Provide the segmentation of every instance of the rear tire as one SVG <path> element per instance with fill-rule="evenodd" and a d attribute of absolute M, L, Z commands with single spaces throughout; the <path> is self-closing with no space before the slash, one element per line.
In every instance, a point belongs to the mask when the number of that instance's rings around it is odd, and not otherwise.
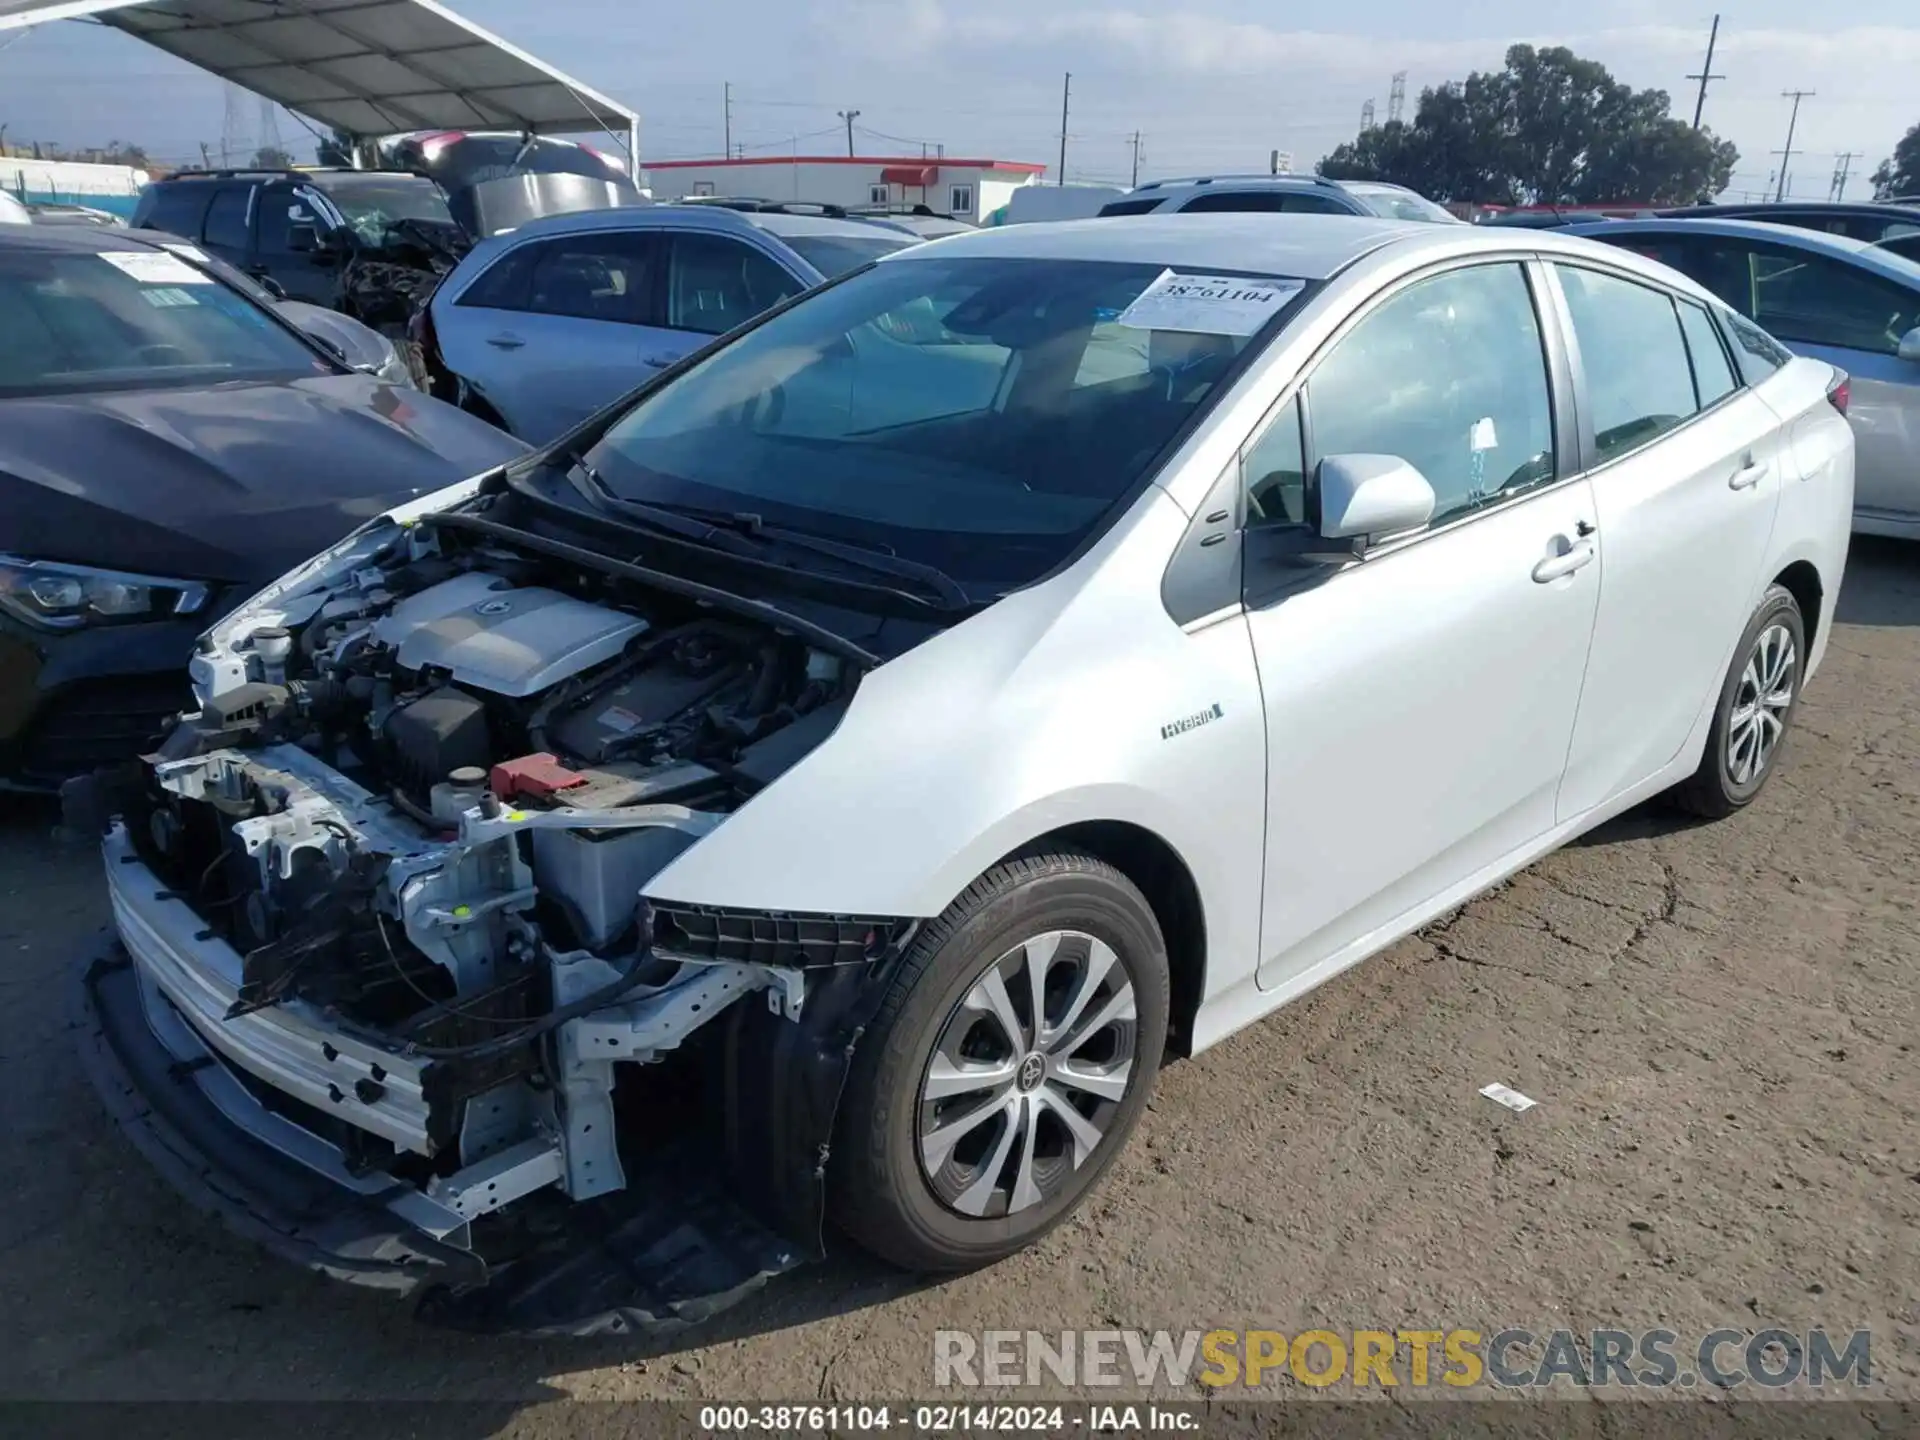
<path fill-rule="evenodd" d="M 917 936 L 855 1058 L 830 1162 L 828 1207 L 836 1226 L 865 1249 L 910 1271 L 953 1272 L 989 1264 L 1040 1239 L 1085 1199 L 1131 1134 L 1150 1092 L 1163 1052 L 1170 1003 L 1166 947 L 1151 908 L 1136 887 L 1113 867 L 1080 853 L 1056 852 L 1013 859 L 988 872 Z"/>
<path fill-rule="evenodd" d="M 1753 802 L 1777 767 L 1781 747 L 1797 708 L 1806 650 L 1804 623 L 1796 600 L 1783 586 L 1771 586 L 1743 633 L 1721 691 L 1706 748 L 1696 773 L 1671 792 L 1674 803 L 1689 813 L 1708 819 L 1723 818 Z"/>

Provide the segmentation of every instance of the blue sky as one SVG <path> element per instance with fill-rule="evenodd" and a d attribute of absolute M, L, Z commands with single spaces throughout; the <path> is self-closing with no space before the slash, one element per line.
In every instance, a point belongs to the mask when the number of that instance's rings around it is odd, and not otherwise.
<path fill-rule="evenodd" d="M 1391 72 L 1409 71 L 1409 109 L 1420 88 L 1496 65 L 1509 42 L 1562 43 L 1609 66 L 1620 80 L 1673 92 L 1676 113 L 1691 117 L 1692 85 L 1712 15 L 1639 0 L 1357 0 L 1337 6 L 1281 7 L 1252 0 L 1125 0 L 810 0 L 709 0 L 697 6 L 635 5 L 629 0 L 449 0 L 455 9 L 641 111 L 644 156 L 660 160 L 721 153 L 723 81 L 735 87 L 734 140 L 760 153 L 838 149 L 845 142 L 834 112 L 857 107 L 863 153 L 918 153 L 920 146 L 1052 164 L 1057 158 L 1061 72 L 1074 71 L 1068 177 L 1125 180 L 1132 132 L 1142 131 L 1142 176 L 1264 166 L 1269 149 L 1291 150 L 1303 168 L 1354 131 L 1367 98 L 1385 115 Z M 1856 151 L 1851 198 L 1865 198 L 1864 178 L 1920 113 L 1920 13 L 1912 0 L 1859 0 L 1818 14 L 1805 0 L 1724 0 L 1721 39 L 1705 120 L 1743 151 L 1734 192 L 1766 190 L 1787 125 L 1786 88 L 1807 88 L 1791 174 L 1795 195 L 1823 198 L 1839 152 Z M 226 108 L 221 84 L 118 33 L 70 22 L 0 39 L 0 119 L 11 137 L 86 144 L 138 139 L 158 158 L 185 158 L 220 140 Z M 281 135 L 306 159 L 312 144 L 292 117 L 280 117 Z M 246 139 L 259 127 L 248 104 Z"/>

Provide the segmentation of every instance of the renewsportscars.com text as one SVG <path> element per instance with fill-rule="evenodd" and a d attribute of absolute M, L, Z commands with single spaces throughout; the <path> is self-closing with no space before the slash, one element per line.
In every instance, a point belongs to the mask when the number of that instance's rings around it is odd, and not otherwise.
<path fill-rule="evenodd" d="M 1335 1331 L 1318 1329 L 1289 1334 L 1275 1330 L 1143 1331 L 1139 1330 L 935 1332 L 932 1382 L 941 1387 L 1097 1386 L 1250 1387 L 1291 1382 L 1309 1386 L 1536 1389 L 1558 1385 L 1579 1387 L 1760 1389 L 1862 1387 L 1872 1384 L 1870 1332 L 1717 1329 L 1692 1338 L 1664 1329 L 1536 1332 L 1515 1327 L 1491 1332 L 1457 1328 Z"/>

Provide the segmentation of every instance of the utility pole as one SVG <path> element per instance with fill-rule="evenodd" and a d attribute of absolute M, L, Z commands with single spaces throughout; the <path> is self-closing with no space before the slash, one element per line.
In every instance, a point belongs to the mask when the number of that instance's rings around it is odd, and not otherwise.
<path fill-rule="evenodd" d="M 847 137 L 847 152 L 850 159 L 856 154 L 855 149 L 853 129 L 855 120 L 860 117 L 863 112 L 857 109 L 850 109 L 835 113 L 845 122 Z"/>
<path fill-rule="evenodd" d="M 1692 128 L 1699 129 L 1708 83 L 1713 80 L 1722 79 L 1727 77 L 1712 73 L 1713 56 L 1716 45 L 1720 15 L 1714 14 L 1705 62 L 1701 73 L 1684 77 L 1691 80 L 1699 80 L 1699 86 Z"/>
<path fill-rule="evenodd" d="M 1068 121 L 1071 85 L 1071 72 L 1066 72 L 1063 87 L 1063 96 L 1057 186 L 1064 186 L 1066 158 Z"/>
<path fill-rule="evenodd" d="M 1850 177 L 1851 161 L 1857 157 L 1856 152 L 1845 152 L 1836 157 L 1836 165 L 1830 191 L 1830 200 L 1838 202 L 1844 200 L 1844 192 Z"/>
<path fill-rule="evenodd" d="M 724 142 L 723 155 L 728 158 L 733 158 L 733 147 L 731 139 L 731 83 L 726 81 L 723 85 L 723 112 Z"/>
<path fill-rule="evenodd" d="M 1132 137 L 1132 171 L 1131 188 L 1137 188 L 1139 183 L 1141 141 L 1142 137 L 1140 131 L 1136 130 Z"/>
<path fill-rule="evenodd" d="M 1788 182 L 1788 170 L 1793 152 L 1793 141 L 1797 123 L 1797 113 L 1803 98 L 1812 98 L 1816 92 L 1810 91 L 1795 90 L 1781 92 L 1783 98 L 1792 98 L 1793 104 L 1785 147 L 1780 153 L 1781 160 L 1775 199 L 1776 204 L 1784 199 Z"/>

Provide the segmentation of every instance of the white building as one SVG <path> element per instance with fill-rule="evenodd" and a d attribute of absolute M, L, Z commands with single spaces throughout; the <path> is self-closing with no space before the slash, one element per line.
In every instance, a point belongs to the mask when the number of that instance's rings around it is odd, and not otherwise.
<path fill-rule="evenodd" d="M 975 222 L 1007 203 L 1014 191 L 1035 183 L 1046 169 L 1042 165 L 998 160 L 907 157 L 774 156 L 731 159 L 658 161 L 644 166 L 655 200 L 670 201 L 692 196 L 709 195 L 844 205 L 925 205 L 935 211 Z"/>

